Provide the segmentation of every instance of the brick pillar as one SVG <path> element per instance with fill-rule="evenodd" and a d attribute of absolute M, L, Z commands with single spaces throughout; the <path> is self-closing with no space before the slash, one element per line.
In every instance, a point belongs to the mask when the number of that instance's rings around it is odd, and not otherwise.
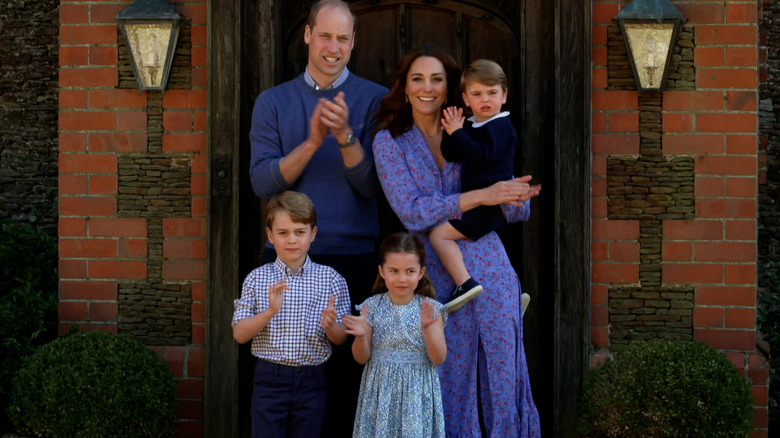
<path fill-rule="evenodd" d="M 202 436 L 205 320 L 205 281 L 206 67 L 205 63 L 207 6 L 205 1 L 173 2 L 186 19 L 174 59 L 174 67 L 166 93 L 138 91 L 129 69 L 126 51 L 114 18 L 131 1 L 62 1 L 60 5 L 60 52 L 59 173 L 60 329 L 63 333 L 71 326 L 131 335 L 159 353 L 172 370 L 178 384 L 179 410 L 178 436 Z"/>
<path fill-rule="evenodd" d="M 704 3 L 673 2 L 688 20 L 676 45 L 667 90 L 658 103 L 637 95 L 620 33 L 611 20 L 628 1 L 593 1 L 592 37 L 592 211 L 593 215 L 591 341 L 594 351 L 591 364 L 605 359 L 616 345 L 630 338 L 675 337 L 673 328 L 724 352 L 739 370 L 753 383 L 755 436 L 767 436 L 767 393 L 768 365 L 756 348 L 755 332 L 756 298 L 758 149 L 758 7 L 756 2 L 734 1 Z M 692 297 L 692 314 L 665 328 L 671 317 L 665 309 L 672 310 L 676 302 L 680 311 L 686 310 L 689 293 Z M 674 204 L 685 191 L 693 179 L 693 204 Z"/>

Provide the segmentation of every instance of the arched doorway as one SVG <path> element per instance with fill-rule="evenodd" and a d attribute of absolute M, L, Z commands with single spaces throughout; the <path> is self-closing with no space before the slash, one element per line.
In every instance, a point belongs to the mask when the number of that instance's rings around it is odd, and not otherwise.
<path fill-rule="evenodd" d="M 356 45 L 349 68 L 356 74 L 389 86 L 396 61 L 411 48 L 432 42 L 450 51 L 462 65 L 481 57 L 497 60 L 508 74 L 510 94 L 507 106 L 521 139 L 516 156 L 516 174 L 532 174 L 545 188 L 533 207 L 532 221 L 512 227 L 503 237 L 508 253 L 533 301 L 524 321 L 526 351 L 535 399 L 541 413 L 545 436 L 567 436 L 572 429 L 573 409 L 586 366 L 588 282 L 587 147 L 587 31 L 589 6 L 575 0 L 543 0 L 464 2 L 445 0 L 361 0 L 350 2 L 358 17 Z M 247 168 L 249 120 L 254 99 L 260 91 L 302 73 L 306 63 L 303 28 L 311 1 L 287 2 L 276 0 L 215 0 L 211 2 L 210 155 L 212 183 L 209 281 L 207 302 L 209 342 L 207 346 L 206 431 L 225 431 L 224 422 L 241 418 L 230 436 L 243 436 L 248 431 L 244 405 L 251 391 L 251 370 L 237 352 L 229 331 L 229 316 L 243 276 L 258 264 L 263 242 L 260 206 L 249 185 Z M 212 190 L 221 183 L 228 187 L 227 193 Z M 220 406 L 222 413 L 209 413 L 211 404 Z M 227 403 L 233 408 L 224 412 Z"/>

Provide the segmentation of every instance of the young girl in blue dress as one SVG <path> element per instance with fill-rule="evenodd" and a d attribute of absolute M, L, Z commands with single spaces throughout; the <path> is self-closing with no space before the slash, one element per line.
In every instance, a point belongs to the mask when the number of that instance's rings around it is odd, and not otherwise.
<path fill-rule="evenodd" d="M 351 350 L 358 363 L 366 364 L 363 372 L 353 437 L 445 437 L 440 382 L 435 368 L 446 360 L 447 347 L 444 335 L 445 308 L 435 298 L 435 291 L 423 265 L 425 258 L 425 249 L 421 241 L 409 233 L 396 233 L 386 238 L 379 247 L 379 272 L 373 289 L 376 294 L 357 306 L 361 311 L 361 316 L 346 315 L 343 320 L 348 332 L 356 337 Z"/>

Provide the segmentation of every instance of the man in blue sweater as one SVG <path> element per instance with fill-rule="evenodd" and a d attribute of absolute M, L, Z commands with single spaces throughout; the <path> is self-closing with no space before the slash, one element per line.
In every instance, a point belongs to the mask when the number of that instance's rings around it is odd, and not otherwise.
<path fill-rule="evenodd" d="M 369 294 L 376 274 L 377 264 L 374 245 L 379 233 L 376 197 L 382 191 L 375 173 L 372 150 L 373 115 L 388 89 L 349 72 L 346 67 L 355 44 L 355 15 L 342 0 L 321 0 L 312 5 L 303 38 L 308 47 L 308 63 L 305 71 L 297 78 L 261 92 L 255 103 L 250 134 L 251 148 L 250 176 L 255 193 L 266 200 L 288 189 L 303 192 L 311 198 L 317 210 L 319 232 L 309 251 L 311 260 L 334 268 L 346 279 L 352 303 L 361 303 Z M 328 398 L 322 435 L 330 437 L 351 436 L 362 368 L 351 358 L 351 340 L 336 348 L 326 366 Z M 270 246 L 264 253 L 264 262 L 272 262 L 276 256 Z"/>

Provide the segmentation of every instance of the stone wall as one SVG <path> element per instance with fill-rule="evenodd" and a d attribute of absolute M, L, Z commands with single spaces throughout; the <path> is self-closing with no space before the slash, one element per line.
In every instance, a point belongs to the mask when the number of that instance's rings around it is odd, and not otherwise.
<path fill-rule="evenodd" d="M 765 265 L 769 263 L 780 264 L 780 0 L 764 0 L 760 26 L 759 59 L 760 63 L 759 124 L 759 186 L 758 191 L 759 201 L 758 240 L 759 308 L 769 307 L 771 293 L 765 271 Z M 770 431 L 780 430 L 780 352 L 772 352 L 772 369 L 770 387 L 770 402 L 769 427 Z"/>
<path fill-rule="evenodd" d="M 644 93 L 638 97 L 639 155 L 610 155 L 607 159 L 607 182 L 608 216 L 610 220 L 639 221 L 639 233 L 637 241 L 639 255 L 639 286 L 613 286 L 608 289 L 610 334 L 610 348 L 615 349 L 633 340 L 668 339 L 693 339 L 694 287 L 684 285 L 668 287 L 662 286 L 662 260 L 663 226 L 665 221 L 694 219 L 694 159 L 689 156 L 665 156 L 662 147 L 663 124 L 662 111 L 662 97 L 657 93 Z M 680 30 L 677 43 L 673 50 L 667 90 L 695 90 L 694 33 L 690 27 L 685 26 Z M 608 90 L 637 90 L 623 38 L 616 24 L 607 28 L 607 68 Z"/>
<path fill-rule="evenodd" d="M 56 235 L 57 217 L 57 158 L 58 60 L 59 0 L 0 0 L 0 220 L 28 221 L 39 220 L 51 234 Z"/>
<path fill-rule="evenodd" d="M 759 182 L 759 208 L 760 216 L 758 226 L 759 240 L 758 245 L 759 263 L 761 267 L 767 262 L 780 263 L 780 0 L 764 1 L 761 29 L 761 60 L 762 64 L 759 102 L 760 146 L 761 155 L 760 162 L 761 172 Z"/>

